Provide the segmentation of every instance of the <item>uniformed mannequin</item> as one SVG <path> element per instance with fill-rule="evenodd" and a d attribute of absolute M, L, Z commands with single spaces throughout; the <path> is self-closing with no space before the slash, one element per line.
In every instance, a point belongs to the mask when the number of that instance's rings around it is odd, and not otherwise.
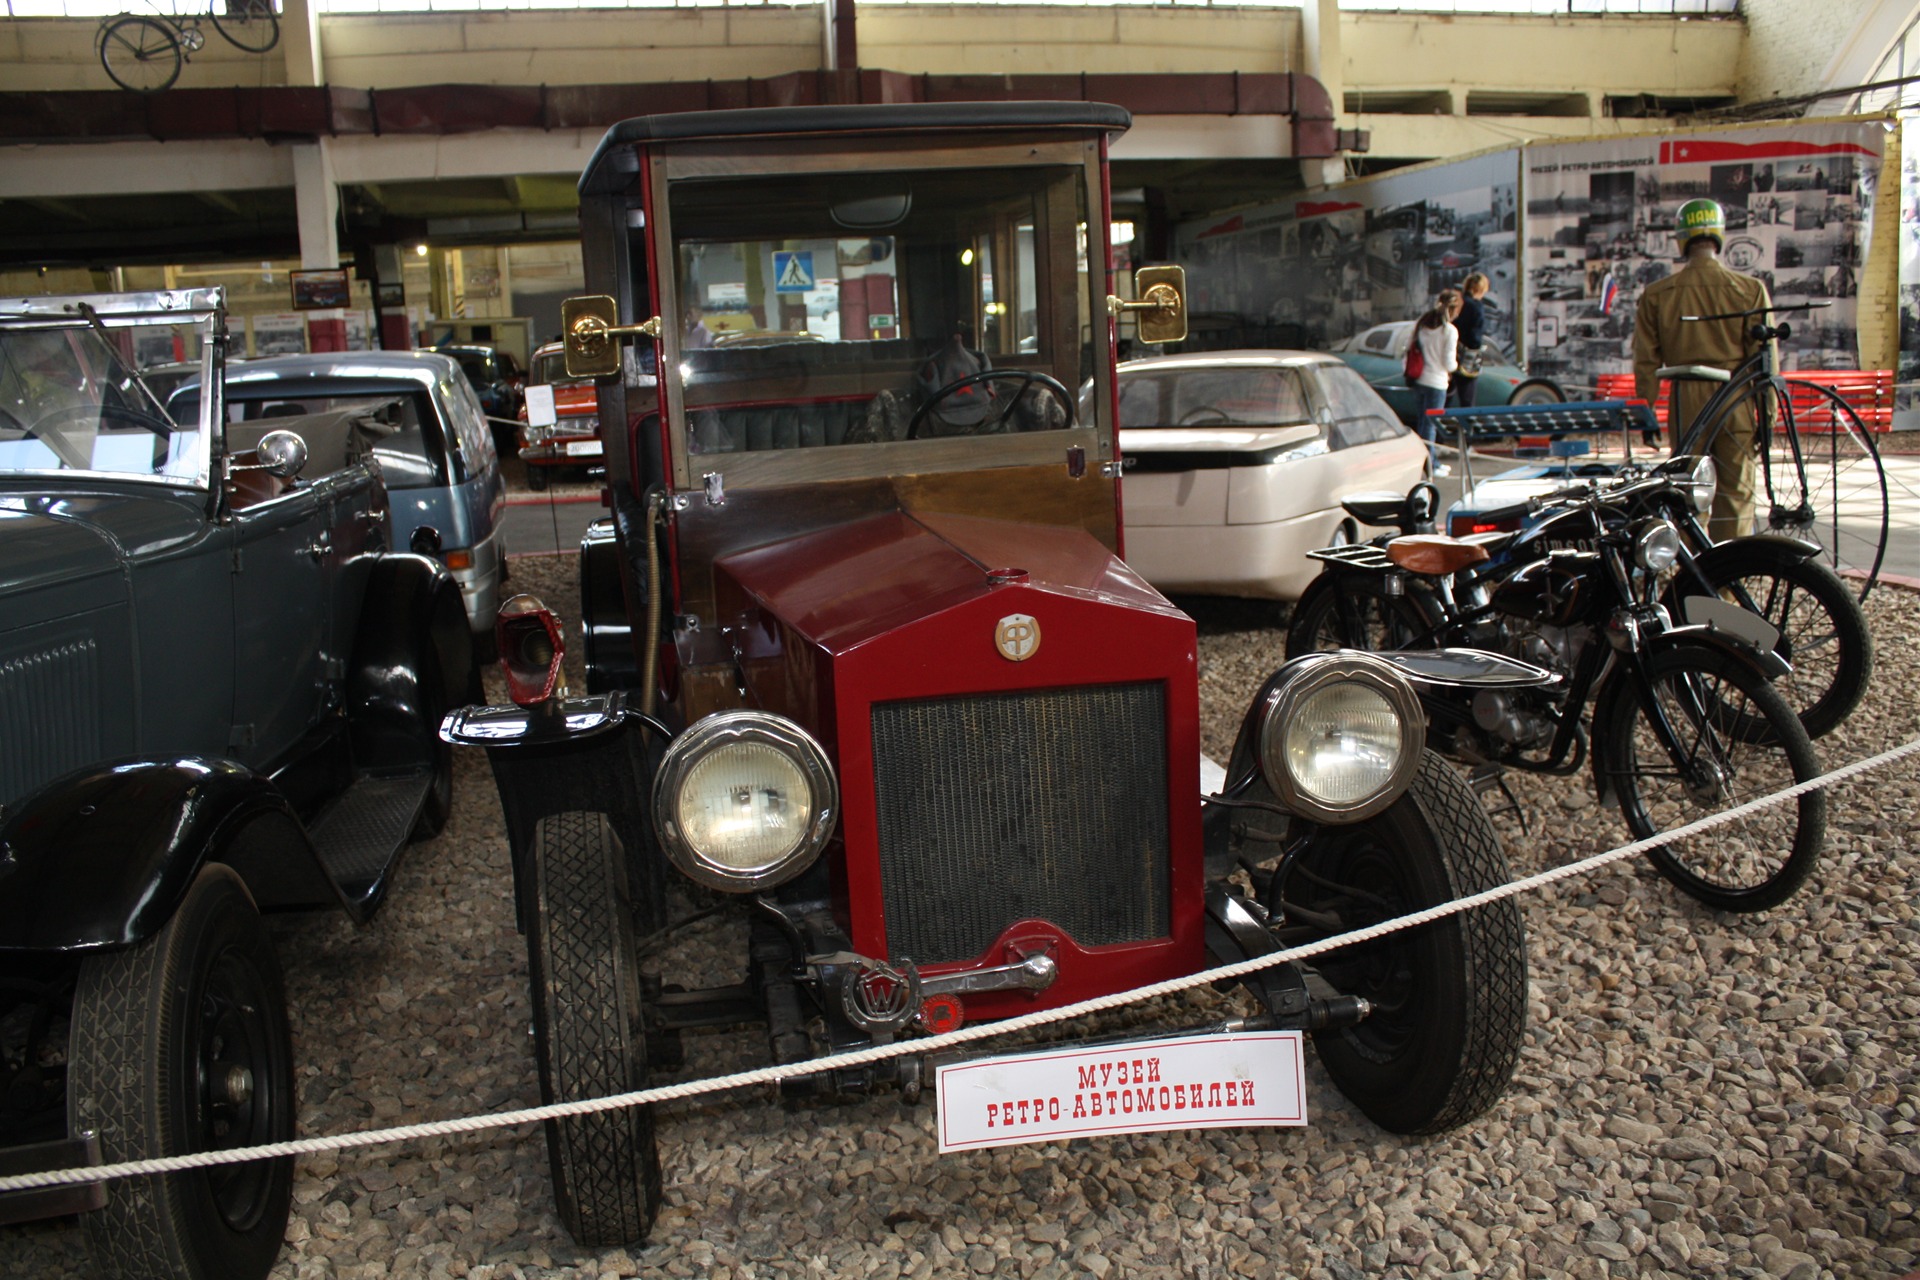
<path fill-rule="evenodd" d="M 1731 271 L 1719 261 L 1725 234 L 1724 212 L 1714 200 L 1696 199 L 1680 207 L 1676 233 L 1686 262 L 1681 270 L 1649 285 L 1640 296 L 1634 320 L 1634 366 L 1637 396 L 1652 404 L 1660 391 L 1656 372 L 1661 366 L 1704 365 L 1732 371 L 1760 347 L 1748 330 L 1763 317 L 1683 322 L 1682 315 L 1723 315 L 1771 305 L 1766 288 L 1759 280 Z M 1710 448 L 1718 476 L 1709 529 L 1716 541 L 1753 532 L 1755 511 L 1754 410 L 1750 401 L 1730 415 Z M 1720 384 L 1686 380 L 1671 382 L 1668 427 L 1676 444 Z"/>

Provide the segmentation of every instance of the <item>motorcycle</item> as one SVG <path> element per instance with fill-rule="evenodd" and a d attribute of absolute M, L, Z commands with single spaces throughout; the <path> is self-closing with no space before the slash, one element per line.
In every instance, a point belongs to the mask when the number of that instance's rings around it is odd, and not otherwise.
<path fill-rule="evenodd" d="M 1680 595 L 1683 621 L 1675 621 L 1673 579 L 1686 547 L 1674 522 L 1660 515 L 1629 515 L 1631 495 L 1589 486 L 1561 494 L 1528 529 L 1462 538 L 1420 533 L 1312 553 L 1330 564 L 1297 606 L 1288 637 L 1288 656 L 1334 647 L 1436 652 L 1416 686 L 1430 722 L 1429 743 L 1498 786 L 1505 769 L 1569 776 L 1588 768 L 1602 803 L 1617 803 L 1635 837 L 1648 838 L 1814 777 L 1820 766 L 1806 729 L 1774 682 L 1789 674 L 1778 631 L 1756 613 L 1711 593 Z M 1717 910 L 1758 911 L 1784 902 L 1812 875 L 1824 838 L 1825 796 L 1811 791 L 1788 803 L 1749 813 L 1702 834 L 1667 841 L 1649 854 L 1656 868 L 1683 891 Z M 1395 517 L 1384 500 L 1371 512 L 1417 525 L 1432 517 L 1418 488 Z"/>
<path fill-rule="evenodd" d="M 1771 533 L 1713 543 L 1700 517 L 1711 505 L 1713 479 L 1710 460 L 1684 457 L 1630 470 L 1600 490 L 1617 520 L 1659 516 L 1673 524 L 1681 539 L 1681 552 L 1661 602 L 1673 616 L 1685 618 L 1690 597 L 1717 595 L 1768 621 L 1779 632 L 1772 647 L 1791 669 L 1774 683 L 1799 716 L 1810 738 L 1820 739 L 1846 720 L 1864 696 L 1873 667 L 1873 648 L 1867 620 L 1856 594 L 1820 560 L 1821 548 L 1814 542 Z M 1437 492 L 1423 483 L 1402 500 L 1396 494 L 1364 495 L 1346 500 L 1348 513 L 1364 524 L 1396 527 L 1401 534 L 1433 533 Z M 1507 507 L 1475 512 L 1463 521 L 1456 512 L 1448 524 L 1473 536 L 1516 532 L 1539 522 L 1556 509 L 1558 495 L 1549 494 Z M 1302 598 L 1293 613 L 1293 630 L 1307 636 L 1328 626 L 1337 586 L 1323 576 Z M 1500 550 L 1504 539 L 1493 539 L 1491 558 L 1454 589 L 1471 608 L 1486 604 L 1483 585 L 1501 577 L 1516 561 Z M 1337 589 L 1367 591 L 1373 579 L 1369 577 Z M 1382 535 L 1371 544 L 1382 547 L 1392 535 Z M 1309 641 L 1299 651 L 1326 647 Z"/>

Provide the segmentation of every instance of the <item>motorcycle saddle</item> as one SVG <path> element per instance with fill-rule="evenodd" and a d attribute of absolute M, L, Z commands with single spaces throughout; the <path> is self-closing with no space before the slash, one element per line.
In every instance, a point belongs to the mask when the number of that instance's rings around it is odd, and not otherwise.
<path fill-rule="evenodd" d="M 1485 547 L 1476 542 L 1437 534 L 1429 535 L 1421 534 L 1397 537 L 1388 542 L 1385 549 L 1388 560 L 1408 572 L 1434 576 L 1448 576 L 1466 567 L 1490 559 Z"/>

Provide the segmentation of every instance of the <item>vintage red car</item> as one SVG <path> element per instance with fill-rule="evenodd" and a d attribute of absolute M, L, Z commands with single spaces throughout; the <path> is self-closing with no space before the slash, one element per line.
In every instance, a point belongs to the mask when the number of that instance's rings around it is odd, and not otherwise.
<path fill-rule="evenodd" d="M 585 1099 L 641 1087 L 688 1028 L 760 1024 L 774 1062 L 793 1064 L 1199 972 L 1504 883 L 1502 848 L 1473 792 L 1424 748 L 1423 717 L 1403 669 L 1371 654 L 1319 654 L 1276 670 L 1251 703 L 1223 785 L 1202 796 L 1196 626 L 1124 562 L 1116 430 L 1115 317 L 1131 308 L 1142 341 L 1170 341 L 1185 330 L 1180 270 L 1141 268 L 1136 303 L 1112 297 L 1106 147 L 1130 117 L 1113 105 L 1043 101 L 749 109 L 630 119 L 608 132 L 580 183 L 589 296 L 564 308 L 569 368 L 595 379 L 613 513 L 582 544 L 587 695 L 561 689 L 562 621 L 526 596 L 504 605 L 498 634 L 515 705 L 457 711 L 442 735 L 489 749 L 507 820 L 533 989 L 534 1047 L 547 1100 Z M 1525 1019 L 1525 936 L 1511 901 L 1249 976 L 1235 1028 L 1309 1031 L 1335 1084 L 1385 1128 L 1420 1133 L 1468 1122 L 1501 1096 L 1517 1060 Z M 547 1134 L 560 1216 L 580 1242 L 633 1241 L 650 1229 L 661 1178 L 651 1111 L 634 1107 L 553 1121 Z M 739 982 L 694 990 L 658 937 L 694 885 L 751 921 Z M 861 1066 L 826 1066 L 784 1082 L 789 1095 L 922 1087 L 930 1067 L 912 1052 Z M 720 309 L 752 316 L 754 343 L 713 342 L 700 317 Z M 1068 389 L 1092 381 L 1087 409 Z"/>
<path fill-rule="evenodd" d="M 570 377 L 565 370 L 564 345 L 557 342 L 541 346 L 532 357 L 528 378 L 528 391 L 519 411 L 519 456 L 526 468 L 528 486 L 535 491 L 544 491 L 558 468 L 597 468 L 603 458 L 596 393 L 591 379 Z M 533 388 L 551 387 L 552 402 L 548 413 L 543 393 Z"/>

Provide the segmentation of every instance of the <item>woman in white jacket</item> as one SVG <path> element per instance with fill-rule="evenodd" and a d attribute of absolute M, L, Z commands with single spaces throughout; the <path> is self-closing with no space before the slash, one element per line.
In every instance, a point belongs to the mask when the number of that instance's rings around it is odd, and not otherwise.
<path fill-rule="evenodd" d="M 1428 442 L 1431 462 L 1437 429 L 1428 411 L 1444 409 L 1451 375 L 1458 367 L 1458 333 L 1451 323 L 1462 308 L 1462 293 L 1449 287 L 1441 291 L 1434 306 L 1415 323 L 1412 339 L 1422 356 L 1422 369 L 1412 384 L 1417 398 L 1416 431 Z"/>

